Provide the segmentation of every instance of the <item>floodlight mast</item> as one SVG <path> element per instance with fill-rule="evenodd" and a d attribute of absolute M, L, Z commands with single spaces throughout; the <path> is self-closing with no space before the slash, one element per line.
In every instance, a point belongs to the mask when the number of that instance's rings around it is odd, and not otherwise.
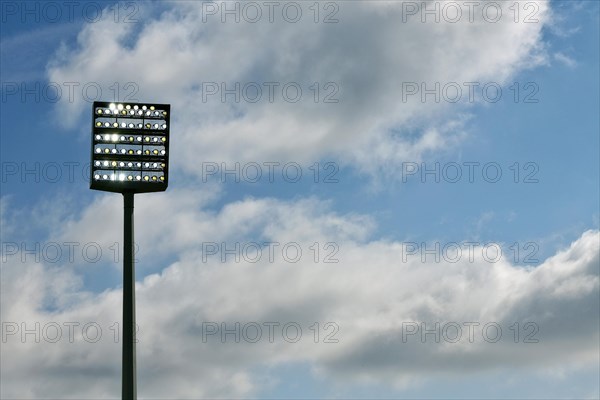
<path fill-rule="evenodd" d="M 134 248 L 134 192 L 123 192 L 124 200 L 124 233 L 123 284 L 123 316 L 122 371 L 122 400 L 129 399 L 133 400 L 137 399 L 136 366 L 136 343 L 135 332 L 136 328 L 135 297 L 135 271 Z"/>
<path fill-rule="evenodd" d="M 168 170 L 170 119 L 170 105 L 164 104 L 138 103 L 124 102 L 120 103 L 94 102 L 93 115 L 90 178 L 90 189 L 122 193 L 124 200 L 123 312 L 122 375 L 122 400 L 137 400 L 136 365 L 136 348 L 134 229 L 134 194 L 139 193 L 165 191 L 168 185 Z"/>

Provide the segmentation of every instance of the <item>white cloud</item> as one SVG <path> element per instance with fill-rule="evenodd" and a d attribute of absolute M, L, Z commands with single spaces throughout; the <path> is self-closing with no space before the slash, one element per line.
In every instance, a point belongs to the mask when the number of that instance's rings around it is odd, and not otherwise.
<path fill-rule="evenodd" d="M 161 197 L 176 205 L 165 219 L 171 222 L 139 222 L 140 239 L 144 244 L 166 241 L 165 248 L 148 249 L 149 259 L 170 250 L 177 260 L 137 284 L 138 338 L 139 395 L 186 398 L 257 396 L 270 384 L 265 371 L 273 366 L 303 363 L 333 383 L 364 381 L 402 387 L 451 373 L 468 376 L 474 372 L 539 370 L 598 365 L 599 231 L 587 231 L 569 247 L 529 271 L 504 259 L 490 264 L 476 250 L 473 263 L 465 257 L 456 263 L 421 262 L 417 256 L 402 262 L 402 243 L 371 239 L 373 227 L 366 217 L 334 214 L 325 203 L 312 199 L 288 202 L 271 199 L 248 199 L 227 205 L 218 211 L 209 211 L 211 197 L 199 192 L 174 191 Z M 95 295 L 82 289 L 80 275 L 67 264 L 56 267 L 20 261 L 18 255 L 2 265 L 2 282 L 2 308 L 3 322 L 35 324 L 78 322 L 74 343 L 68 343 L 66 327 L 59 343 L 34 343 L 32 334 L 21 344 L 19 333 L 8 337 L 2 351 L 3 395 L 9 397 L 62 397 L 87 398 L 118 395 L 120 344 L 113 342 L 114 322 L 120 320 L 120 290 L 116 287 Z M 223 241 L 232 249 L 234 242 L 263 241 L 298 242 L 305 252 L 298 263 L 285 262 L 280 255 L 271 264 L 265 254 L 258 263 L 234 262 L 231 255 L 224 264 L 214 257 L 203 263 L 201 241 Z M 263 338 L 256 343 L 235 343 L 231 334 L 223 344 L 217 334 L 202 342 L 203 322 L 225 322 L 230 329 L 237 323 L 297 322 L 304 331 L 299 343 L 287 343 L 276 329 L 274 343 L 269 343 L 267 327 L 263 325 Z M 53 237 L 91 239 L 102 234 L 90 222 L 115 212 L 116 202 L 102 198 Z M 465 329 L 459 343 L 420 341 L 418 335 L 402 342 L 403 322 L 427 324 L 456 322 Z M 338 244 L 337 263 L 315 263 L 309 247 L 313 242 Z M 81 335 L 82 325 L 96 321 L 103 329 L 102 341 L 88 344 Z M 504 330 L 499 343 L 486 343 L 479 328 L 494 321 Z M 337 343 L 323 343 L 326 321 L 338 324 Z M 139 208 L 161 207 L 165 201 L 145 196 Z M 479 322 L 473 343 L 468 343 L 466 322 Z M 320 343 L 314 343 L 310 325 L 320 322 Z M 537 343 L 521 343 L 538 326 Z M 513 342 L 514 322 L 520 323 L 520 343 Z M 157 238 L 144 232 L 153 228 L 162 232 Z"/>
<path fill-rule="evenodd" d="M 553 56 L 555 60 L 564 65 L 570 68 L 573 68 L 577 66 L 577 61 L 570 57 L 562 53 L 558 52 L 553 54 Z"/>
<path fill-rule="evenodd" d="M 293 24 L 278 18 L 271 24 L 266 17 L 255 23 L 221 23 L 219 16 L 206 16 L 200 2 L 174 2 L 159 14 L 149 11 L 140 24 L 114 24 L 110 19 L 86 26 L 79 36 L 79 48 L 63 51 L 47 70 L 50 81 L 99 82 L 103 88 L 134 81 L 140 88 L 135 98 L 172 103 L 174 120 L 172 125 L 174 164 L 195 175 L 198 160 L 221 161 L 258 161 L 291 160 L 307 163 L 327 156 L 371 172 L 379 171 L 407 159 L 417 160 L 424 152 L 441 150 L 464 138 L 463 128 L 447 123 L 466 110 L 462 106 L 452 107 L 446 102 L 435 103 L 432 96 L 424 104 L 418 94 L 403 102 L 402 89 L 405 82 L 426 82 L 429 86 L 457 82 L 463 89 L 462 100 L 469 98 L 465 82 L 502 83 L 521 70 L 544 61 L 542 29 L 551 16 L 547 1 L 539 1 L 538 23 L 514 23 L 507 2 L 500 2 L 504 17 L 497 23 L 485 22 L 478 8 L 473 24 L 468 22 L 468 12 L 459 23 L 421 23 L 419 15 L 403 20 L 406 15 L 402 2 L 339 2 L 338 24 L 315 24 L 308 8 L 300 22 Z M 202 102 L 202 84 L 208 82 L 225 83 L 230 90 L 235 84 L 280 82 L 275 101 L 234 102 L 231 94 L 223 104 L 218 94 Z M 75 127 L 82 114 L 88 116 L 89 104 L 78 99 L 75 103 L 61 102 L 60 109 L 69 111 L 66 122 Z M 297 82 L 303 89 L 304 97 L 297 104 L 284 101 L 280 92 L 284 83 Z M 320 82 L 320 98 L 338 89 L 338 103 L 314 102 L 311 84 Z M 405 132 L 406 127 L 416 124 L 419 137 L 411 141 Z M 328 81 L 337 86 L 324 87 Z M 265 86 L 263 99 L 268 98 Z"/>

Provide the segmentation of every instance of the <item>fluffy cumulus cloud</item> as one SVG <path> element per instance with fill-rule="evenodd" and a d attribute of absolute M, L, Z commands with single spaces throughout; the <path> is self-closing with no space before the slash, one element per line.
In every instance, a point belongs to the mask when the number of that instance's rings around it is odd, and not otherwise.
<path fill-rule="evenodd" d="M 156 273 L 142 273 L 144 266 L 137 267 L 144 278 L 137 284 L 139 393 L 146 397 L 208 398 L 259 396 L 275 384 L 268 371 L 287 365 L 308 365 L 315 377 L 328 377 L 331 383 L 374 382 L 398 388 L 449 374 L 468 376 L 475 371 L 518 371 L 598 365 L 599 232 L 590 231 L 533 269 L 512 264 L 509 256 L 491 262 L 478 247 L 455 262 L 409 255 L 405 243 L 373 239 L 374 227 L 367 216 L 335 214 L 328 204 L 313 198 L 289 201 L 249 198 L 212 211 L 210 207 L 215 198 L 198 193 L 172 191 L 170 201 L 182 202 L 168 219 L 177 221 L 177 234 L 161 224 L 166 247 L 175 246 L 177 256 L 169 262 L 160 261 L 164 248 L 152 246 L 156 239 L 143 232 L 149 228 L 141 221 L 139 240 L 143 259 L 160 263 Z M 52 397 L 95 398 L 119 394 L 120 344 L 115 341 L 120 320 L 121 290 L 115 287 L 96 294 L 83 289 L 79 261 L 72 263 L 34 263 L 32 258 L 4 254 L 2 280 L 3 304 L 3 395 L 12 398 Z M 104 234 L 93 229 L 95 215 L 110 215 L 119 203 L 105 196 L 51 237 L 101 241 Z M 250 243 L 279 243 L 270 254 L 268 245 L 259 253 L 246 245 Z M 139 208 L 150 207 L 153 201 L 140 195 Z M 218 250 L 201 245 L 209 241 L 218 245 Z M 226 254 L 222 241 L 230 251 L 239 243 L 240 249 Z M 286 254 L 282 250 L 287 243 L 295 243 Z M 316 241 L 320 250 L 318 256 L 312 247 Z M 315 342 L 316 321 L 320 337 Z M 303 250 L 297 261 L 296 248 Z M 55 338 L 59 326 L 63 336 Z M 103 330 L 96 342 L 98 328 Z"/>
<path fill-rule="evenodd" d="M 548 1 L 536 2 L 535 22 L 515 24 L 510 2 L 499 2 L 489 9 L 482 3 L 473 8 L 460 6 L 461 17 L 454 23 L 456 10 L 442 2 L 426 2 L 428 11 L 438 6 L 438 18 L 419 9 L 421 2 L 332 2 L 321 6 L 316 24 L 314 10 L 302 2 L 300 21 L 290 23 L 297 10 L 285 7 L 285 2 L 272 10 L 258 2 L 262 17 L 255 23 L 248 22 L 257 12 L 238 2 L 176 2 L 165 5 L 141 4 L 136 23 L 115 24 L 111 18 L 87 25 L 78 36 L 77 46 L 64 46 L 47 68 L 49 80 L 55 82 L 99 83 L 103 89 L 105 99 L 113 97 L 115 81 L 121 90 L 119 101 L 128 97 L 173 103 L 173 152 L 178 154 L 176 166 L 194 174 L 197 159 L 216 161 L 281 160 L 310 161 L 328 156 L 372 172 L 406 159 L 417 159 L 426 152 L 444 149 L 463 139 L 467 130 L 463 123 L 468 112 L 470 83 L 481 84 L 474 91 L 476 102 L 481 101 L 483 84 L 492 83 L 501 85 L 522 69 L 545 62 L 542 30 L 551 17 Z M 59 105 L 62 121 L 73 127 L 81 123 L 81 115 L 88 116 L 89 104 L 78 94 L 74 102 L 62 101 Z M 462 91 L 457 105 L 444 101 L 444 92 L 438 91 L 441 100 L 438 104 L 432 94 L 422 101 L 422 82 L 430 89 L 450 84 L 445 98 L 456 98 L 456 86 Z M 223 10 L 240 8 L 239 23 Z M 303 91 L 295 102 L 297 88 Z M 418 94 L 406 95 L 417 87 Z"/>

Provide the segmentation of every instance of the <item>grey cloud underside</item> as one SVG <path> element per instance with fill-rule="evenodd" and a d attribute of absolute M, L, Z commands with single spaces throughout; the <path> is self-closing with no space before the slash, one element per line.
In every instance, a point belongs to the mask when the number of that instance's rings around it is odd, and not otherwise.
<path fill-rule="evenodd" d="M 594 365 L 598 360 L 599 232 L 587 231 L 573 244 L 530 271 L 504 260 L 492 264 L 478 257 L 473 262 L 443 263 L 400 262 L 400 243 L 369 239 L 372 228 L 357 216 L 336 214 L 318 200 L 287 202 L 270 199 L 249 199 L 231 204 L 219 212 L 206 213 L 204 206 L 192 206 L 194 194 L 172 191 L 164 194 L 188 203 L 186 217 L 179 222 L 181 245 L 177 262 L 167 266 L 156 265 L 161 272 L 147 276 L 137 288 L 139 334 L 138 361 L 141 393 L 178 397 L 255 396 L 265 389 L 264 368 L 301 363 L 309 366 L 317 375 L 341 384 L 361 380 L 402 387 L 438 376 L 467 376 L 496 371 L 519 371 Z M 59 321 L 96 321 L 104 328 L 107 340 L 92 344 L 84 341 L 34 344 L 11 341 L 3 346 L 3 370 L 17 382 L 28 371 L 38 377 L 28 395 L 62 394 L 63 387 L 91 397 L 118 393 L 118 363 L 121 345 L 113 341 L 109 326 L 120 320 L 120 289 L 111 289 L 99 294 L 84 293 L 68 264 L 59 270 L 50 266 L 26 265 L 13 261 L 3 266 L 3 295 L 18 301 L 2 304 L 3 321 Z M 280 262 L 236 263 L 211 260 L 202 263 L 199 243 L 185 237 L 207 237 L 219 223 L 228 243 L 245 240 L 245 231 L 232 229 L 250 222 L 255 235 L 282 242 L 296 237 L 304 248 L 311 246 L 310 236 L 339 244 L 338 264 L 315 264 L 310 256 L 295 264 Z M 433 323 L 497 322 L 505 332 L 498 343 L 486 343 L 477 330 L 474 342 L 444 343 L 420 343 L 418 335 L 403 343 L 402 322 Z M 265 338 L 256 343 L 227 341 L 223 344 L 218 336 L 202 342 L 202 324 L 206 322 L 226 323 L 229 328 L 251 322 L 299 323 L 304 337 L 297 343 L 287 343 L 279 332 L 272 344 Z M 67 224 L 60 239 L 87 238 L 84 228 L 99 213 L 106 216 L 119 201 L 100 198 L 89 213 Z M 339 326 L 338 343 L 313 343 L 311 324 L 333 322 Z M 510 324 L 532 322 L 538 325 L 537 343 L 513 343 Z M 162 249 L 149 245 L 155 238 L 142 232 L 151 231 L 141 220 L 139 241 L 144 260 L 160 259 Z M 24 395 L 20 388 L 7 381 L 6 395 Z M 140 196 L 140 208 L 161 205 Z M 51 313 L 43 308 L 48 298 L 58 305 Z M 169 211 L 166 221 L 176 218 L 182 207 Z M 65 367 L 80 371 L 72 374 L 56 374 Z M 208 223 L 201 228 L 194 224 L 201 217 Z M 88 380 L 108 385 L 81 385 Z"/>

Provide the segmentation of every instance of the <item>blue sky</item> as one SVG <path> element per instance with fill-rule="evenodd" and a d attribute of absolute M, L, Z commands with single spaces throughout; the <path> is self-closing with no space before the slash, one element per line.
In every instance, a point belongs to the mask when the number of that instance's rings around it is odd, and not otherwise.
<path fill-rule="evenodd" d="M 591 1 L 520 2 L 519 22 L 514 22 L 514 3 L 501 2 L 503 17 L 491 24 L 476 10 L 475 22 L 421 21 L 422 11 L 412 2 L 320 2 L 318 16 L 312 3 L 292 3 L 303 12 L 297 23 L 276 9 L 272 23 L 265 5 L 256 24 L 223 13 L 224 7 L 247 7 L 241 2 L 77 3 L 71 19 L 67 3 L 29 3 L 29 14 L 21 3 L 2 4 L 0 154 L 2 166 L 2 396 L 8 398 L 109 398 L 119 396 L 120 346 L 110 340 L 49 343 L 22 336 L 22 325 L 97 321 L 107 339 L 120 314 L 122 196 L 90 190 L 85 167 L 89 160 L 91 103 L 81 87 L 100 87 L 105 101 L 125 102 L 133 99 L 172 104 L 170 187 L 166 193 L 136 195 L 136 220 L 139 342 L 138 370 L 140 398 L 573 398 L 598 398 L 599 275 L 599 14 L 598 3 Z M 498 344 L 481 341 L 399 343 L 408 323 L 444 323 L 497 322 L 505 333 Z M 303 329 L 302 341 L 202 342 L 206 321 L 229 323 L 297 322 Z M 298 264 L 280 258 L 251 263 L 212 256 L 205 262 L 206 242 L 242 247 L 253 242 L 296 243 L 304 253 Z M 234 101 L 234 96 L 206 95 L 207 84 L 243 85 L 277 82 L 275 101 Z M 402 98 L 407 82 L 432 88 L 454 84 L 464 89 L 458 102 L 418 94 Z M 262 165 L 263 177 L 256 183 L 219 174 L 205 180 L 208 165 L 230 168 Z M 475 241 L 475 260 L 468 260 L 465 250 L 457 263 L 421 251 Z M 311 325 L 337 323 L 339 343 L 313 343 Z M 513 343 L 511 325 L 534 322 L 540 343 Z M 502 88 L 498 102 L 487 101 L 480 89 L 468 100 L 468 83 Z M 299 102 L 287 101 L 279 89 L 290 82 L 303 89 Z M 301 167 L 302 177 L 295 183 L 280 173 L 286 162 Z M 482 245 L 503 249 L 503 257 L 493 263 L 481 256 Z M 103 252 L 97 263 L 80 252 L 92 244 Z M 278 163 L 272 183 L 268 180 L 267 163 Z M 441 171 L 454 174 L 457 165 L 463 176 L 455 182 Z M 419 174 L 438 165 L 441 176 Z M 65 243 L 78 243 L 72 260 Z M 335 247 L 336 264 L 323 259 Z M 318 102 L 314 102 L 314 82 L 320 84 Z M 537 23 L 522 22 L 533 10 Z M 335 104 L 323 101 L 332 88 Z M 319 248 L 318 263 L 312 260 L 315 242 Z M 97 20 L 82 10 L 103 12 Z M 468 181 L 469 164 L 475 169 L 472 182 Z M 338 22 L 323 24 L 327 14 Z M 406 246 L 419 246 L 413 255 Z M 62 13 L 55 19 L 52 6 Z"/>

